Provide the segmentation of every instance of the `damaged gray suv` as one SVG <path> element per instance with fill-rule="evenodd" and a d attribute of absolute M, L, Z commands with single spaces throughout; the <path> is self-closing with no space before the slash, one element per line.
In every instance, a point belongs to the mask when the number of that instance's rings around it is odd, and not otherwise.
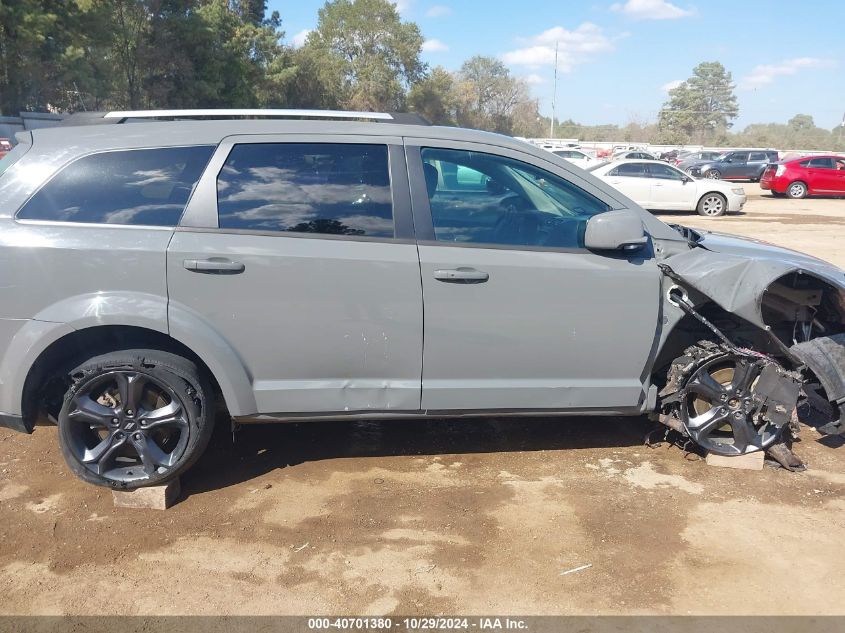
<path fill-rule="evenodd" d="M 504 136 L 429 125 L 409 115 L 298 111 L 161 111 L 72 116 L 63 127 L 26 132 L 0 168 L 0 424 L 29 434 L 37 423 L 57 425 L 60 448 L 73 473 L 94 484 L 126 488 L 162 483 L 189 469 L 207 445 L 218 405 L 239 425 L 269 421 L 522 415 L 649 415 L 715 454 L 736 455 L 779 447 L 804 406 L 824 413 L 819 425 L 826 433 L 841 433 L 840 406 L 845 400 L 845 274 L 824 261 L 763 243 L 666 225 L 609 186 L 550 153 Z"/>

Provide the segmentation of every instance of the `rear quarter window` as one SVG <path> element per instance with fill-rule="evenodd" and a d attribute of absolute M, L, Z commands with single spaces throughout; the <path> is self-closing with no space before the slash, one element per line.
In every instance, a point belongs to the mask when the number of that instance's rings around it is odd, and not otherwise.
<path fill-rule="evenodd" d="M 175 226 L 179 220 L 194 186 L 199 179 L 214 150 L 214 146 L 192 146 L 103 152 L 82 157 L 63 168 L 38 191 L 18 212 L 17 219 L 27 220 L 149 226 Z"/>

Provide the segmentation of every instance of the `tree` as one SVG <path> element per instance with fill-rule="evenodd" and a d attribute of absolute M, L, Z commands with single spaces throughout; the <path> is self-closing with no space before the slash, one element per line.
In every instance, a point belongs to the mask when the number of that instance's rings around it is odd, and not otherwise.
<path fill-rule="evenodd" d="M 439 125 L 455 125 L 455 111 L 457 103 L 454 91 L 455 80 L 451 74 L 441 66 L 436 66 L 429 75 L 412 86 L 408 96 L 408 105 L 410 110 L 422 116 L 432 123 Z"/>
<path fill-rule="evenodd" d="M 510 134 L 513 126 L 513 115 L 519 105 L 531 101 L 527 84 L 522 80 L 512 76 L 506 66 L 494 57 L 476 56 L 464 62 L 457 74 L 456 97 L 458 103 L 456 118 L 459 125 Z"/>
<path fill-rule="evenodd" d="M 669 92 L 669 99 L 664 105 L 659 118 L 659 125 L 663 133 L 674 135 L 681 134 L 688 139 L 701 143 L 712 140 L 730 128 L 739 111 L 731 75 L 720 62 L 704 62 L 693 68 L 693 76 Z"/>
<path fill-rule="evenodd" d="M 64 70 L 62 56 L 71 37 L 70 28 L 73 22 L 68 18 L 73 6 L 59 0 L 16 0 L 12 2 L 0 1 L 0 112 L 7 115 L 17 115 L 20 111 L 40 110 L 57 101 L 63 101 L 62 94 L 67 87 L 60 79 Z"/>
<path fill-rule="evenodd" d="M 317 27 L 309 34 L 302 57 L 318 75 L 318 79 L 326 89 L 338 92 L 335 99 L 343 107 L 355 110 L 399 110 L 404 105 L 405 93 L 410 85 L 424 76 L 425 66 L 420 59 L 423 39 L 417 24 L 402 21 L 394 4 L 385 0 L 331 0 L 319 10 Z"/>

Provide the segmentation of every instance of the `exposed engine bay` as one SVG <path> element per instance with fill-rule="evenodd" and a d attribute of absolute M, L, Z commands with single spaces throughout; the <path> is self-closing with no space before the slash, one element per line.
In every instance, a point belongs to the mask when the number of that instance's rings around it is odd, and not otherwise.
<path fill-rule="evenodd" d="M 659 266 L 664 274 L 664 324 L 670 332 L 662 334 L 662 350 L 655 367 L 655 382 L 660 388 L 653 418 L 708 452 L 720 455 L 740 455 L 762 450 L 785 467 L 798 471 L 804 465 L 789 449 L 803 421 L 824 434 L 845 434 L 841 410 L 845 402 L 845 292 L 841 287 L 844 280 L 826 280 L 823 275 L 775 259 L 753 258 L 746 252 L 718 252 L 720 236 L 712 240 L 686 228 L 676 227 L 688 239 L 690 250 L 666 257 Z"/>

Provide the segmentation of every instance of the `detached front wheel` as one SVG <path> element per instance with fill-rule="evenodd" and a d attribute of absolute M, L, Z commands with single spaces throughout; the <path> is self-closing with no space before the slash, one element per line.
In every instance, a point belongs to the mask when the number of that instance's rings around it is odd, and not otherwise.
<path fill-rule="evenodd" d="M 213 399 L 208 382 L 193 362 L 171 353 L 154 350 L 136 349 L 110 353 L 92 358 L 69 371 L 70 383 L 58 419 L 60 445 L 65 460 L 76 475 L 93 484 L 120 489 L 129 489 L 165 483 L 188 469 L 199 457 L 207 446 L 213 428 L 214 414 L 212 407 Z"/>

